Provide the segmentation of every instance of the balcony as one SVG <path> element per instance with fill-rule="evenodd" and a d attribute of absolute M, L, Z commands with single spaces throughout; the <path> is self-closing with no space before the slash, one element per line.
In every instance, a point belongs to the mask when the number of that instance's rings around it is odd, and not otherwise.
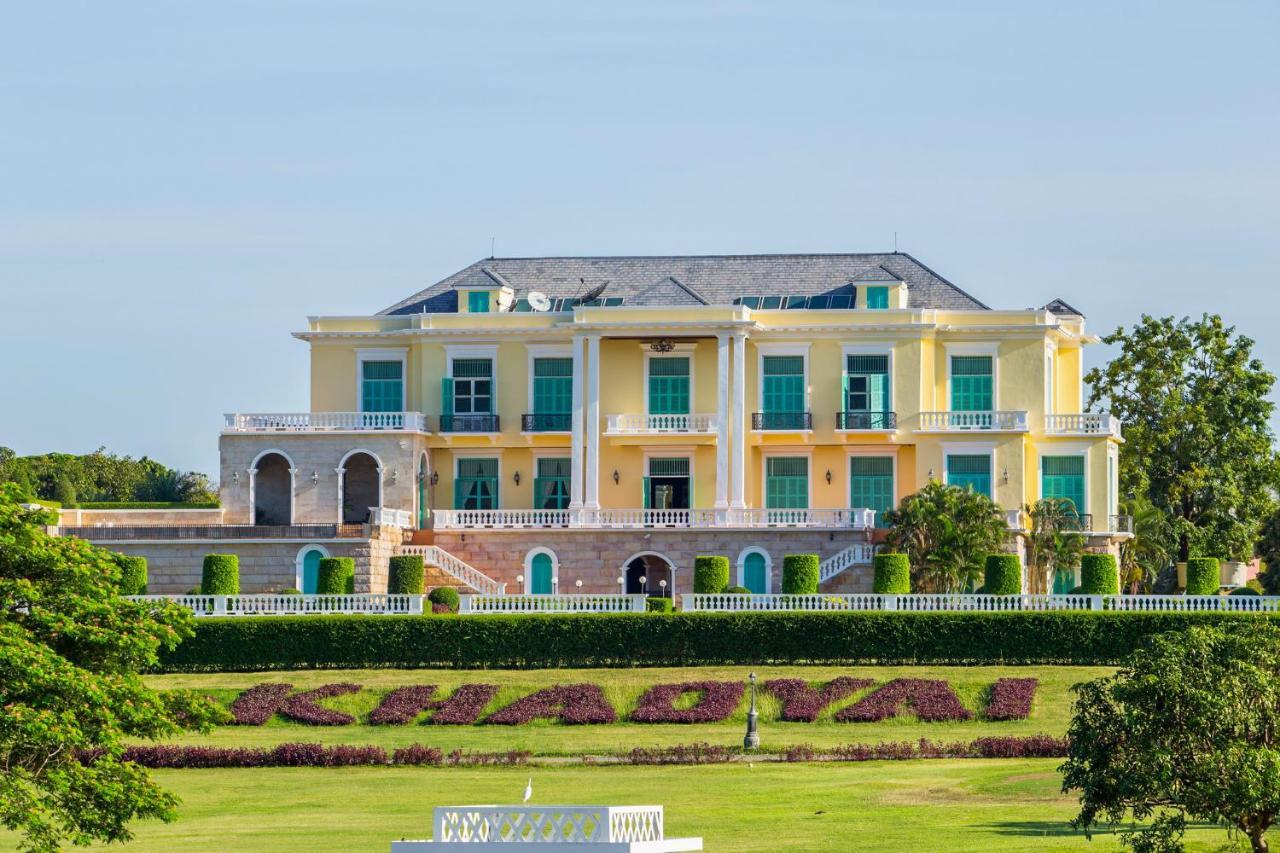
<path fill-rule="evenodd" d="M 718 417 L 712 414 L 612 414 L 607 416 L 605 435 L 713 435 L 718 432 Z"/>
<path fill-rule="evenodd" d="M 753 412 L 752 417 L 752 431 L 789 432 L 806 432 L 812 430 L 812 417 L 811 412 Z"/>
<path fill-rule="evenodd" d="M 892 431 L 897 429 L 896 412 L 841 411 L 836 413 L 837 430 L 844 431 Z"/>
<path fill-rule="evenodd" d="M 1121 438 L 1121 421 L 1108 413 L 1082 413 L 1080 414 L 1055 414 L 1045 416 L 1045 433 L 1049 435 L 1084 436 L 1110 436 L 1118 439 Z"/>
<path fill-rule="evenodd" d="M 1095 517 L 1088 512 L 1077 516 L 1069 523 L 1062 526 L 1061 530 L 1097 535 L 1122 536 L 1133 535 L 1133 520 L 1131 516 L 1123 515 L 1110 515 L 1099 518 L 1095 525 Z M 1006 524 L 1010 530 L 1019 531 L 1028 530 L 1030 520 L 1027 513 L 1020 509 L 1005 510 Z"/>
<path fill-rule="evenodd" d="M 497 414 L 441 414 L 440 419 L 440 433 L 472 433 L 483 434 L 496 433 L 500 431 L 500 420 Z"/>
<path fill-rule="evenodd" d="M 572 415 L 568 413 L 527 413 L 522 415 L 521 422 L 521 430 L 525 433 L 540 433 L 571 432 L 572 426 Z"/>
<path fill-rule="evenodd" d="M 945 411 L 943 412 L 920 412 L 918 432 L 1028 432 L 1028 413 L 1024 411 Z"/>
<path fill-rule="evenodd" d="M 868 530 L 874 526 L 874 511 L 860 508 L 844 509 L 779 509 L 750 508 L 746 509 L 606 509 L 581 510 L 551 509 L 436 510 L 432 513 L 435 530 L 507 529 L 512 530 L 550 528 L 610 529 L 761 528 L 808 528 Z"/>
<path fill-rule="evenodd" d="M 374 431 L 408 431 L 425 433 L 430 431 L 427 416 L 418 412 L 405 411 L 401 412 L 320 412 L 298 413 L 226 413 L 224 432 L 233 433 L 273 433 L 277 432 L 296 433 L 319 432 Z"/>

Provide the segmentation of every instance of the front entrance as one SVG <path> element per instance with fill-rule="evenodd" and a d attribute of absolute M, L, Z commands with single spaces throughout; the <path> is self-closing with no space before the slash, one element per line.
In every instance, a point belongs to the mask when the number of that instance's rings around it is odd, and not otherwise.
<path fill-rule="evenodd" d="M 768 571 L 765 556 L 757 551 L 747 554 L 743 562 L 743 585 L 754 594 L 767 594 L 769 590 Z"/>
<path fill-rule="evenodd" d="M 688 458 L 649 458 L 648 463 L 648 475 L 644 479 L 644 508 L 661 510 L 682 509 L 690 509 L 690 462 Z"/>
<path fill-rule="evenodd" d="M 1075 572 L 1071 570 L 1058 570 L 1054 572 L 1053 587 L 1053 594 L 1058 595 L 1070 593 L 1076 586 Z"/>
<path fill-rule="evenodd" d="M 674 597 L 672 566 L 669 561 L 657 554 L 646 554 L 632 559 L 626 566 L 625 575 L 626 594 L 646 594 L 652 596 L 664 595 L 668 597 Z M 662 581 L 666 582 L 664 588 Z"/>
<path fill-rule="evenodd" d="M 300 583 L 300 591 L 306 595 L 316 594 L 318 590 L 318 576 L 320 560 L 326 555 L 320 549 L 313 547 L 305 552 L 302 559 Z"/>

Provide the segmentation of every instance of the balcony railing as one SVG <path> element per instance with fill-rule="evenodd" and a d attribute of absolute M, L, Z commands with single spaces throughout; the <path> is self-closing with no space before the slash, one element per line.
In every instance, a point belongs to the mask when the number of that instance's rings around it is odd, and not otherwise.
<path fill-rule="evenodd" d="M 652 435 L 657 434 L 715 434 L 718 428 L 718 417 L 713 414 L 612 414 L 607 417 L 606 434 Z"/>
<path fill-rule="evenodd" d="M 418 412 L 404 411 L 400 412 L 320 412 L 298 413 L 229 413 L 225 415 L 225 432 L 314 432 L 387 430 L 429 432 L 429 422 L 427 416 Z"/>
<path fill-rule="evenodd" d="M 440 419 L 440 433 L 494 433 L 500 431 L 500 423 L 499 416 L 495 414 L 441 414 Z"/>
<path fill-rule="evenodd" d="M 874 510 L 860 508 L 842 509 L 769 509 L 765 508 L 699 509 L 529 509 L 437 510 L 433 512 L 434 529 L 441 530 L 565 528 L 618 529 L 724 527 L 736 528 L 820 528 L 865 530 L 874 526 Z"/>
<path fill-rule="evenodd" d="M 358 538 L 365 536 L 364 526 L 360 524 L 295 524 L 291 525 L 118 525 L 60 526 L 55 529 L 57 535 L 75 537 L 92 541 L 154 540 L 309 539 Z"/>
<path fill-rule="evenodd" d="M 897 426 L 896 413 L 891 411 L 879 412 L 857 411 L 842 411 L 836 413 L 837 430 L 895 430 Z"/>
<path fill-rule="evenodd" d="M 921 412 L 918 430 L 925 432 L 1007 431 L 1008 432 L 1025 432 L 1028 428 L 1028 416 L 1026 411 L 945 411 L 941 412 Z"/>
<path fill-rule="evenodd" d="M 812 416 L 810 412 L 753 412 L 752 417 L 752 431 L 785 431 L 789 432 L 808 431 L 812 429 Z"/>
<path fill-rule="evenodd" d="M 1121 423 L 1118 418 L 1106 413 L 1084 413 L 1080 414 L 1054 414 L 1045 416 L 1045 433 L 1055 435 L 1076 435 L 1121 437 Z"/>
<path fill-rule="evenodd" d="M 572 415 L 568 413 L 527 413 L 522 415 L 521 424 L 521 430 L 526 433 L 545 432 L 570 432 L 572 428 Z"/>
<path fill-rule="evenodd" d="M 1076 531 L 1088 534 L 1132 534 L 1132 517 L 1124 515 L 1109 515 L 1097 520 L 1095 525 L 1095 518 L 1091 513 L 1078 514 L 1070 519 L 1065 519 L 1060 529 L 1067 531 Z M 1011 509 L 1005 511 L 1007 527 L 1011 530 L 1027 530 L 1031 521 L 1028 516 L 1022 509 Z M 1105 519 L 1105 525 L 1101 524 Z"/>

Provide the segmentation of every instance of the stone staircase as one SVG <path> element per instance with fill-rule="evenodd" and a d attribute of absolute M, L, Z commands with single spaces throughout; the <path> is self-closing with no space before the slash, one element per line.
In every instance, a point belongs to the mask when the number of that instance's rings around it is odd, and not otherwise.
<path fill-rule="evenodd" d="M 501 594 L 505 588 L 505 584 L 496 581 L 452 554 L 435 545 L 406 544 L 399 547 L 398 554 L 422 556 L 427 569 L 426 582 L 428 586 L 448 585 L 458 587 L 464 591 L 473 591 L 477 593 L 491 595 Z"/>
<path fill-rule="evenodd" d="M 871 564 L 874 553 L 874 545 L 869 542 L 859 542 L 848 547 L 822 562 L 819 567 L 819 589 L 823 592 L 832 593 L 847 592 L 865 592 L 869 587 L 865 577 L 859 577 L 859 573 L 847 571 L 855 567 L 865 567 Z"/>

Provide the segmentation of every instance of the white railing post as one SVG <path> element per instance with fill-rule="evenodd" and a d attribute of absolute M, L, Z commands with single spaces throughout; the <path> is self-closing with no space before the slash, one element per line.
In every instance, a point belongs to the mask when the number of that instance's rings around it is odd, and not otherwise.
<path fill-rule="evenodd" d="M 633 594 L 630 596 L 631 602 L 631 608 L 632 612 L 636 612 L 643 613 L 647 611 L 647 606 L 646 597 L 642 594 Z"/>
<path fill-rule="evenodd" d="M 898 611 L 899 608 L 898 603 L 899 596 L 895 594 L 886 594 L 881 599 L 884 611 Z"/>
<path fill-rule="evenodd" d="M 1088 598 L 1088 610 L 1100 612 L 1103 610 L 1103 597 L 1100 595 L 1090 595 Z"/>
<path fill-rule="evenodd" d="M 473 595 L 469 594 L 459 595 L 459 613 L 472 613 L 472 603 Z"/>
<path fill-rule="evenodd" d="M 227 615 L 227 595 L 217 595 L 213 597 L 213 611 L 214 615 Z"/>
<path fill-rule="evenodd" d="M 408 613 L 412 615 L 420 615 L 424 613 L 424 606 L 425 596 L 419 595 L 409 596 L 408 603 Z"/>
<path fill-rule="evenodd" d="M 693 594 L 681 594 L 681 612 L 692 612 L 695 610 Z"/>

